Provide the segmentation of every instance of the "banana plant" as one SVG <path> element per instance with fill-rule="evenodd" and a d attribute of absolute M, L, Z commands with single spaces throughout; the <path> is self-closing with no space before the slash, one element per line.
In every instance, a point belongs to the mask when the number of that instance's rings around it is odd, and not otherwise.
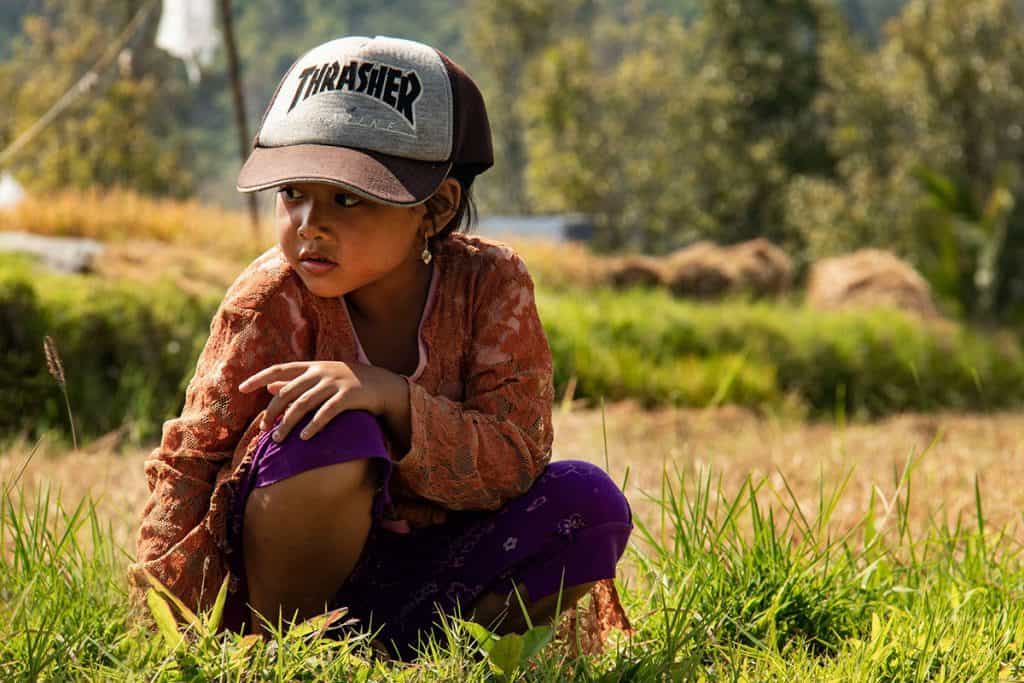
<path fill-rule="evenodd" d="M 925 193 L 925 205 L 938 220 L 929 221 L 926 227 L 928 234 L 922 236 L 925 244 L 931 243 L 933 258 L 926 268 L 933 284 L 946 294 L 954 296 L 965 310 L 972 311 L 981 316 L 990 316 L 995 310 L 997 290 L 1005 274 L 1000 272 L 999 265 L 1008 234 L 1010 218 L 1016 204 L 1011 188 L 1016 186 L 1016 171 L 1009 166 L 1001 170 L 984 201 L 979 202 L 966 181 L 960 181 L 921 165 L 913 172 Z"/>

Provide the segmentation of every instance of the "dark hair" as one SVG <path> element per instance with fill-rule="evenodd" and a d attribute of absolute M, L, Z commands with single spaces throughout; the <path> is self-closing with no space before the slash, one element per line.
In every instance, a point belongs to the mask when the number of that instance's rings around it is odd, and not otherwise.
<path fill-rule="evenodd" d="M 458 231 L 468 233 L 477 217 L 477 209 L 472 194 L 471 186 L 477 174 L 454 168 L 449 176 L 457 181 L 461 188 L 459 204 L 456 208 L 455 213 L 442 230 L 435 234 L 430 240 L 442 240 L 448 238 L 453 232 Z M 425 202 L 427 218 L 432 220 L 439 214 L 451 208 L 445 198 L 436 194 Z"/>

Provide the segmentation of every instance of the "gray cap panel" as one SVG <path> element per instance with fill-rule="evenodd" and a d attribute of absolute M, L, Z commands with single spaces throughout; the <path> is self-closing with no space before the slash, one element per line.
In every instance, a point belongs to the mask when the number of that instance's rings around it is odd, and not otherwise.
<path fill-rule="evenodd" d="M 323 144 L 355 148 L 424 161 L 439 162 L 448 160 L 452 153 L 454 118 L 452 89 L 447 71 L 437 51 L 419 43 L 389 37 L 347 37 L 325 43 L 303 56 L 286 76 L 269 108 L 257 137 L 257 145 L 267 147 L 303 144 Z"/>

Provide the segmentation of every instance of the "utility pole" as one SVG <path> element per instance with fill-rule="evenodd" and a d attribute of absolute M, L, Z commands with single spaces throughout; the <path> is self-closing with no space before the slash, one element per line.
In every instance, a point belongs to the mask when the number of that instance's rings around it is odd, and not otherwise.
<path fill-rule="evenodd" d="M 232 85 L 234 105 L 239 143 L 240 155 L 243 164 L 246 159 L 250 150 L 251 141 L 248 129 L 241 75 L 241 68 L 234 34 L 231 7 L 231 0 L 219 0 L 223 36 L 227 54 L 229 73 Z M 259 240 L 260 234 L 258 202 L 255 193 L 247 193 L 252 230 L 254 239 Z"/>

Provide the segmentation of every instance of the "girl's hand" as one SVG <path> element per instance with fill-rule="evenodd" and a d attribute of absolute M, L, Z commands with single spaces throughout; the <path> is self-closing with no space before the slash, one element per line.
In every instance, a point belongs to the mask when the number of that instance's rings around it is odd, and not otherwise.
<path fill-rule="evenodd" d="M 265 386 L 275 397 L 266 408 L 261 427 L 265 431 L 272 427 L 278 415 L 283 412 L 282 421 L 272 436 L 276 442 L 283 441 L 291 429 L 305 414 L 319 406 L 319 410 L 299 436 L 303 439 L 309 439 L 339 413 L 346 410 L 364 409 L 376 415 L 387 414 L 405 386 L 402 378 L 385 369 L 368 365 L 335 361 L 303 361 L 273 365 L 249 377 L 239 385 L 239 390 L 246 394 Z"/>

